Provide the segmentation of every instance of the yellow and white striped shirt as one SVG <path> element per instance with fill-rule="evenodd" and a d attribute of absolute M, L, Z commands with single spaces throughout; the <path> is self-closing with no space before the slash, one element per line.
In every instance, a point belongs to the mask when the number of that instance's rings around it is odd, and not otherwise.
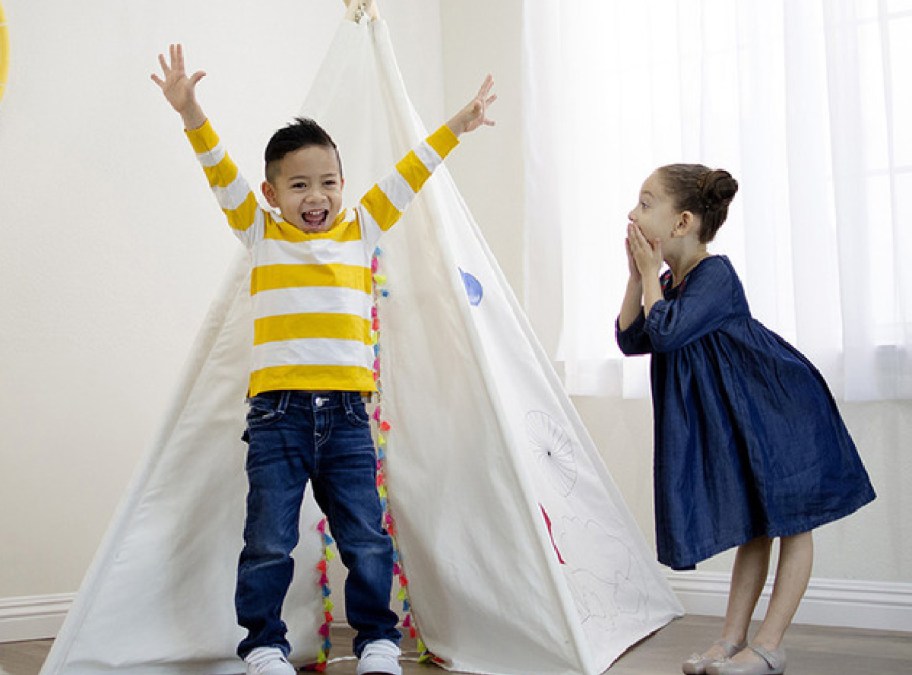
<path fill-rule="evenodd" d="M 397 164 L 393 172 L 371 188 L 354 208 L 343 209 L 327 232 L 305 233 L 259 206 L 252 190 L 220 142 L 208 120 L 202 127 L 186 132 L 231 228 L 250 251 L 252 260 L 251 290 L 254 324 L 254 342 L 248 395 L 274 390 L 324 390 L 375 391 L 371 329 L 372 287 L 371 258 L 379 237 L 399 219 L 401 214 L 443 159 L 459 143 L 456 135 L 444 124 Z"/>

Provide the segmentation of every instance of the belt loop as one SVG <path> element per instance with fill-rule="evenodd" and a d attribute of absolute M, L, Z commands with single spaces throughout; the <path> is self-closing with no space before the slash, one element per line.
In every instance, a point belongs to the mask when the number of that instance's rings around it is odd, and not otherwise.
<path fill-rule="evenodd" d="M 290 390 L 282 390 L 279 398 L 277 406 L 277 411 L 279 414 L 283 414 L 286 412 L 290 402 L 292 391 Z"/>
<path fill-rule="evenodd" d="M 341 393 L 341 397 L 344 408 L 347 415 L 351 415 L 353 412 L 352 397 L 358 394 L 354 392 L 343 391 Z"/>

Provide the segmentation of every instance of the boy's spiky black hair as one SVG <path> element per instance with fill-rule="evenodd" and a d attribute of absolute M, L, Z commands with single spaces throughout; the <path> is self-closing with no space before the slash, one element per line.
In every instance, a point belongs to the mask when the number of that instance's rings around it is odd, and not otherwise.
<path fill-rule="evenodd" d="M 340 178 L 342 174 L 341 159 L 336 145 L 328 133 L 316 122 L 310 118 L 296 117 L 292 122 L 275 132 L 267 144 L 264 155 L 266 177 L 269 182 L 273 182 L 277 169 L 277 163 L 286 155 L 304 147 L 317 146 L 331 147 L 335 152 L 339 166 Z"/>

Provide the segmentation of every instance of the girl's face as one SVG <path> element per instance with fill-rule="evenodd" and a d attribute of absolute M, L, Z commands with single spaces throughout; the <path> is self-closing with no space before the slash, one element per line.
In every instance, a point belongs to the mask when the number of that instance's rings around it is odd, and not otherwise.
<path fill-rule="evenodd" d="M 657 172 L 653 172 L 644 182 L 640 191 L 637 205 L 629 212 L 628 217 L 631 223 L 637 225 L 650 243 L 660 240 L 664 243 L 669 241 L 676 226 L 680 221 L 681 212 L 677 210 L 671 197 L 666 191 Z"/>

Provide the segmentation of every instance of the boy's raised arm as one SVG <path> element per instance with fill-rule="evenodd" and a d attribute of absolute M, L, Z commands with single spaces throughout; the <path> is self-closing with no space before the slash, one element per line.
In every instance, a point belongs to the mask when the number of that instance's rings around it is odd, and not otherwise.
<path fill-rule="evenodd" d="M 476 96 L 471 99 L 466 106 L 457 113 L 447 122 L 447 126 L 457 136 L 463 133 L 472 131 L 483 125 L 492 127 L 496 122 L 486 117 L 487 107 L 497 99 L 496 94 L 490 94 L 494 84 L 493 78 L 489 73 L 483 82 Z"/>
<path fill-rule="evenodd" d="M 182 48 L 182 44 L 170 44 L 169 49 L 169 61 L 160 53 L 158 57 L 164 79 L 153 73 L 150 77 L 161 89 L 165 97 L 173 108 L 181 115 L 186 130 L 191 130 L 198 128 L 204 124 L 207 118 L 197 100 L 195 94 L 196 85 L 205 75 L 205 71 L 197 71 L 188 77 L 186 73 Z"/>

